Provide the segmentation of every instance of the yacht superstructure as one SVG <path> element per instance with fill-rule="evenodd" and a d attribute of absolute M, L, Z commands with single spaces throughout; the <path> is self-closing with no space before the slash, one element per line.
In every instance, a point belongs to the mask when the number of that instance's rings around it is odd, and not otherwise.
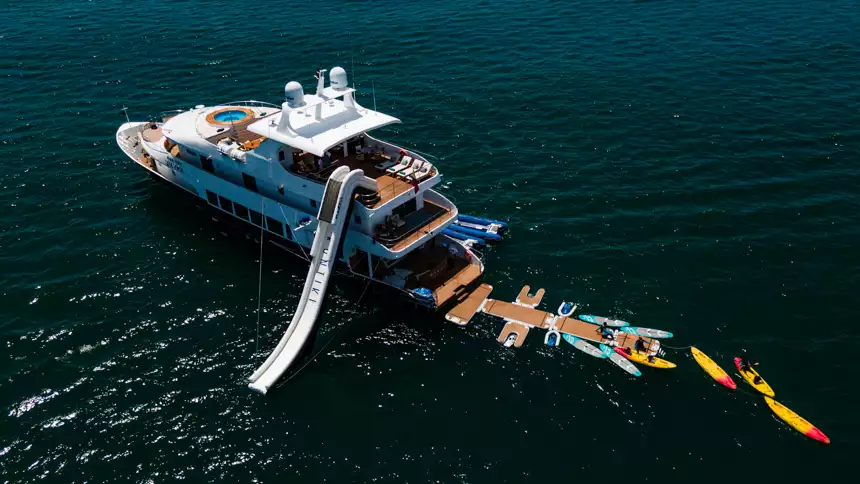
<path fill-rule="evenodd" d="M 122 150 L 155 178 L 180 188 L 207 204 L 221 216 L 265 229 L 274 244 L 307 256 L 311 265 L 295 317 L 273 353 L 251 378 L 250 386 L 263 393 L 295 362 L 313 329 L 335 264 L 344 263 L 349 274 L 386 285 L 421 305 L 432 308 L 447 307 L 474 288 L 484 269 L 482 262 L 468 244 L 447 235 L 458 214 L 457 206 L 433 188 L 442 180 L 438 168 L 421 154 L 368 135 L 370 130 L 401 122 L 396 118 L 359 105 L 344 69 L 335 66 L 326 77 L 326 70 L 318 71 L 315 94 L 305 94 L 302 85 L 292 80 L 285 87 L 285 101 L 280 106 L 256 101 L 235 102 L 166 113 L 156 122 L 131 122 L 121 125 L 115 137 Z"/>

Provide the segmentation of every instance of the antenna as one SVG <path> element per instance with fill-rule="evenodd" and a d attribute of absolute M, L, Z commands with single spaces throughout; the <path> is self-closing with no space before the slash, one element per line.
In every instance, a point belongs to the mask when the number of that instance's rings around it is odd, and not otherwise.
<path fill-rule="evenodd" d="M 125 116 L 126 118 L 128 123 L 130 123 L 130 121 L 127 110 L 129 109 L 124 105 L 123 106 L 121 111 Z"/>
<path fill-rule="evenodd" d="M 375 93 L 375 83 L 372 79 L 372 89 L 373 95 L 374 111 L 377 112 L 376 100 Z"/>
<path fill-rule="evenodd" d="M 354 57 L 351 53 L 351 73 L 353 81 L 352 86 L 354 88 L 356 88 L 357 84 L 356 79 L 354 63 Z"/>

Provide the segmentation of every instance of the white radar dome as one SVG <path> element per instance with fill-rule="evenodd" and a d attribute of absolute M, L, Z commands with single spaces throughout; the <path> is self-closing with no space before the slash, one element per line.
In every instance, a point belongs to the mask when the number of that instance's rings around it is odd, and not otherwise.
<path fill-rule="evenodd" d="M 329 74 L 330 82 L 331 87 L 338 90 L 342 89 L 346 89 L 348 86 L 348 80 L 346 71 L 341 67 L 335 67 L 331 69 Z"/>
<path fill-rule="evenodd" d="M 285 86 L 284 91 L 287 104 L 292 108 L 296 108 L 304 105 L 304 94 L 302 85 L 298 82 L 294 81 L 290 81 Z"/>

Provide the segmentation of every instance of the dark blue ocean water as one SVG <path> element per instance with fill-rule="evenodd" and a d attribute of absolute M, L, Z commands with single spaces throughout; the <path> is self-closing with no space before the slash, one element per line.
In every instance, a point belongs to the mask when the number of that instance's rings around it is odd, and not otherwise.
<path fill-rule="evenodd" d="M 140 0 L 136 2 L 60 0 L 36 5 L 6 3 L 0 11 L 0 91 L 4 102 L 0 134 L 0 316 L 0 480 L 14 482 L 304 481 L 469 482 L 571 481 L 620 478 L 666 482 L 789 481 L 851 474 L 848 459 L 860 450 L 856 377 L 860 198 L 860 7 L 855 0 L 681 0 L 272 2 Z M 518 351 L 502 348 L 494 341 L 502 323 L 481 315 L 466 329 L 450 326 L 346 280 L 334 283 L 318 344 L 334 339 L 300 375 L 265 398 L 247 391 L 245 380 L 285 330 L 307 269 L 300 260 L 264 253 L 259 351 L 256 338 L 258 256 L 253 245 L 222 234 L 222 229 L 178 194 L 154 184 L 113 143 L 123 104 L 140 120 L 165 110 L 249 98 L 279 102 L 283 83 L 296 78 L 311 87 L 313 70 L 340 64 L 348 69 L 365 105 L 373 104 L 405 121 L 379 136 L 439 156 L 445 187 L 464 212 L 509 220 L 513 228 L 507 241 L 486 251 L 488 280 L 498 298 L 511 300 L 524 282 L 547 289 L 546 308 L 574 300 L 588 313 L 614 315 L 676 333 L 675 346 L 695 344 L 729 370 L 731 357 L 747 350 L 782 401 L 831 436 L 831 447 L 817 445 L 773 418 L 763 401 L 741 385 L 735 394 L 716 387 L 682 350 L 668 353 L 679 368 L 666 373 L 644 368 L 640 380 L 564 346 L 548 350 L 537 333 Z"/>

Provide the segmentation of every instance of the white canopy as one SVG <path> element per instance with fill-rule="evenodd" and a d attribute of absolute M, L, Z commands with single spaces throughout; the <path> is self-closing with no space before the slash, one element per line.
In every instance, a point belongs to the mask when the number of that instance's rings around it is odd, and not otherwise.
<path fill-rule="evenodd" d="M 397 118 L 359 106 L 352 98 L 353 89 L 336 90 L 327 86 L 320 95 L 304 95 L 304 106 L 292 109 L 287 109 L 251 124 L 247 129 L 252 132 L 318 156 L 323 156 L 325 151 L 359 134 L 387 125 L 401 122 Z M 286 128 L 278 129 L 284 115 L 289 116 Z M 337 99 L 345 96 L 346 100 Z"/>

